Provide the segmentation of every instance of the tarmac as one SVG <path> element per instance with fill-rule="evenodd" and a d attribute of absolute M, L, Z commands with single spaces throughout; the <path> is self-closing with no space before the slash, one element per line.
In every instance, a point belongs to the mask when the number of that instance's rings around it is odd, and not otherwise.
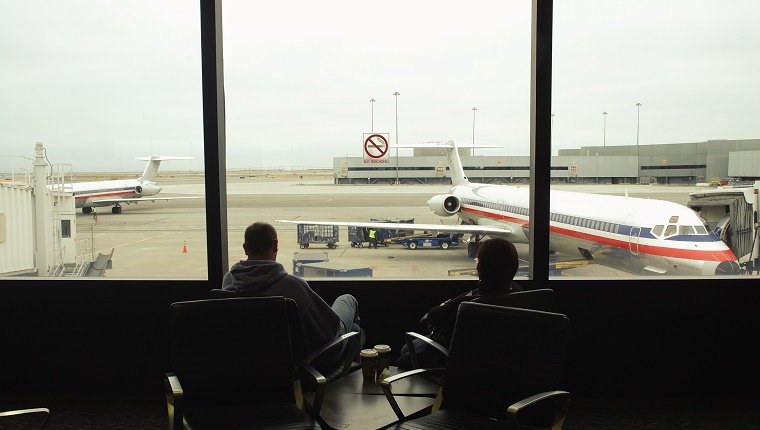
<path fill-rule="evenodd" d="M 373 278 L 419 278 L 434 279 L 452 276 L 469 276 L 476 263 L 467 256 L 466 243 L 445 250 L 438 248 L 409 250 L 398 243 L 376 249 L 350 247 L 347 227 L 340 227 L 338 246 L 333 250 L 322 244 L 314 244 L 302 250 L 297 242 L 296 224 L 276 223 L 277 219 L 298 220 L 368 221 L 372 218 L 389 219 L 413 219 L 418 223 L 457 224 L 457 217 L 441 218 L 431 212 L 425 203 L 432 195 L 449 192 L 449 185 L 335 185 L 331 177 L 321 174 L 297 175 L 271 175 L 258 176 L 244 175 L 228 176 L 227 212 L 228 220 L 229 266 L 245 257 L 242 247 L 244 229 L 251 223 L 261 221 L 272 223 L 278 231 L 279 249 L 277 260 L 292 274 L 295 255 L 314 254 L 321 258 L 326 257 L 332 267 L 361 268 L 370 269 Z M 112 266 L 103 276 L 110 278 L 174 278 L 207 279 L 206 231 L 203 175 L 193 175 L 165 175 L 157 180 L 163 188 L 161 196 L 195 196 L 200 198 L 152 202 L 124 205 L 122 214 L 113 214 L 104 207 L 98 213 L 99 219 L 96 224 L 90 215 L 77 215 L 78 240 L 93 241 L 96 253 L 110 253 L 113 248 Z M 552 188 L 574 191 L 656 198 L 686 204 L 689 192 L 704 188 L 691 186 L 635 185 L 583 185 L 567 184 Z M 570 265 L 560 276 L 606 277 L 630 276 L 630 274 L 596 264 Z M 528 255 L 527 244 L 516 244 L 522 259 Z"/>

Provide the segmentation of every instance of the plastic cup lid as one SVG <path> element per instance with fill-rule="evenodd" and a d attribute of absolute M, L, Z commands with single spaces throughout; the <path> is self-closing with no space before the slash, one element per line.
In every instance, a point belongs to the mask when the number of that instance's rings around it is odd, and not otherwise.
<path fill-rule="evenodd" d="M 391 351 L 391 347 L 389 345 L 382 344 L 378 345 L 375 345 L 373 349 L 379 353 L 387 353 Z"/>
<path fill-rule="evenodd" d="M 364 357 L 375 357 L 379 354 L 378 353 L 375 349 L 365 349 L 361 350 L 361 356 Z"/>

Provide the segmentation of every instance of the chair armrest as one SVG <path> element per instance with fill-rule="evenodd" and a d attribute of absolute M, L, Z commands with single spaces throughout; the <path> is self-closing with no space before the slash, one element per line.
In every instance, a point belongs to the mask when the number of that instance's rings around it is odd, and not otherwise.
<path fill-rule="evenodd" d="M 344 342 L 348 341 L 352 338 L 359 335 L 359 332 L 350 332 L 337 338 L 320 348 L 308 355 L 304 360 L 304 364 L 309 364 L 324 353 L 326 351 Z"/>
<path fill-rule="evenodd" d="M 37 413 L 44 414 L 44 417 L 40 426 L 39 429 L 43 429 L 49 420 L 50 412 L 49 408 L 29 408 L 31 409 L 16 410 L 4 411 L 0 412 L 0 417 L 4 417 L 20 415 L 33 414 Z"/>
<path fill-rule="evenodd" d="M 547 410 L 553 411 L 553 417 L 551 429 L 561 429 L 563 425 L 565 418 L 569 408 L 570 398 L 570 392 L 557 390 L 540 393 L 521 400 L 511 405 L 507 409 L 507 415 L 513 418 L 515 422 L 519 427 L 519 419 L 520 415 L 533 406 L 540 406 L 548 408 Z"/>
<path fill-rule="evenodd" d="M 342 370 L 339 377 L 344 377 L 350 373 L 352 369 L 352 364 L 355 357 L 357 357 L 359 352 L 361 339 L 360 332 L 354 331 L 345 334 L 337 338 L 315 351 L 304 359 L 304 364 L 309 364 L 327 351 L 344 342 L 348 343 L 348 345 L 344 350 L 342 358 L 341 356 L 342 366 Z"/>
<path fill-rule="evenodd" d="M 179 430 L 183 428 L 183 412 L 184 407 L 183 396 L 184 393 L 180 382 L 177 376 L 172 373 L 167 373 L 165 376 L 165 391 L 169 424 L 169 430 Z"/>
<path fill-rule="evenodd" d="M 443 346 L 437 342 L 428 337 L 415 332 L 405 332 L 405 342 L 410 354 L 410 359 L 411 363 L 414 368 L 419 368 L 419 364 L 417 360 L 417 355 L 412 343 L 412 339 L 418 339 L 424 342 L 437 350 L 446 357 L 448 357 L 448 349 Z"/>
<path fill-rule="evenodd" d="M 424 368 L 420 369 L 415 369 L 385 378 L 380 382 L 381 388 L 385 396 L 394 412 L 400 420 L 403 420 L 405 417 L 398 404 L 391 390 L 391 384 L 396 381 L 416 375 L 421 375 L 425 373 L 443 372 L 446 369 L 440 368 Z"/>
<path fill-rule="evenodd" d="M 306 372 L 316 385 L 315 390 L 315 395 L 313 403 L 311 406 L 310 414 L 314 417 L 318 417 L 321 409 L 324 397 L 324 391 L 327 380 L 317 369 L 310 365 L 305 363 L 297 363 L 297 366 L 305 372 Z"/>

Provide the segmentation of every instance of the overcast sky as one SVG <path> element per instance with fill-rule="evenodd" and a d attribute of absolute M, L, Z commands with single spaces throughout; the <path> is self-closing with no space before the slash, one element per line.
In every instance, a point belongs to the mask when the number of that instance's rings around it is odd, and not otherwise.
<path fill-rule="evenodd" d="M 228 168 L 331 167 L 333 156 L 361 156 L 363 134 L 372 131 L 389 133 L 393 145 L 396 134 L 396 101 L 398 105 L 398 141 L 402 144 L 453 139 L 464 145 L 473 143 L 473 106 L 476 144 L 501 146 L 490 154 L 527 155 L 529 150 L 530 1 L 404 1 L 362 2 L 341 0 L 261 2 L 226 0 L 223 5 Z M 199 6 L 193 0 L 74 0 L 5 2 L 0 21 L 0 169 L 30 168 L 27 160 L 17 156 L 33 157 L 34 142 L 44 142 L 51 163 L 71 163 L 74 171 L 141 170 L 144 164 L 132 158 L 154 154 L 198 157 L 193 161 L 175 161 L 170 170 L 201 169 L 202 161 Z M 603 144 L 603 112 L 607 111 L 607 145 L 636 144 L 636 103 L 640 101 L 640 144 L 760 138 L 760 3 L 755 0 L 554 1 L 553 149 Z"/>

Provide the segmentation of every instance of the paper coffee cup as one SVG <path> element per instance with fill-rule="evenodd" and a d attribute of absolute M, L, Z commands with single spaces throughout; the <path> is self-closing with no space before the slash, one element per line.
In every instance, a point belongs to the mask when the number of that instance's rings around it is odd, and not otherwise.
<path fill-rule="evenodd" d="M 378 351 L 374 349 L 362 349 L 360 353 L 362 358 L 376 358 L 378 355 Z"/>
<path fill-rule="evenodd" d="M 384 377 L 382 376 L 383 372 L 389 369 L 391 348 L 390 345 L 380 344 L 374 346 L 374 350 L 378 353 L 376 368 L 376 378 L 378 382 Z M 389 374 L 386 372 L 386 376 Z"/>
<path fill-rule="evenodd" d="M 378 353 L 373 349 L 363 349 L 360 353 L 361 361 L 361 365 L 363 376 L 365 382 L 374 382 L 376 378 L 375 376 L 378 357 Z"/>

